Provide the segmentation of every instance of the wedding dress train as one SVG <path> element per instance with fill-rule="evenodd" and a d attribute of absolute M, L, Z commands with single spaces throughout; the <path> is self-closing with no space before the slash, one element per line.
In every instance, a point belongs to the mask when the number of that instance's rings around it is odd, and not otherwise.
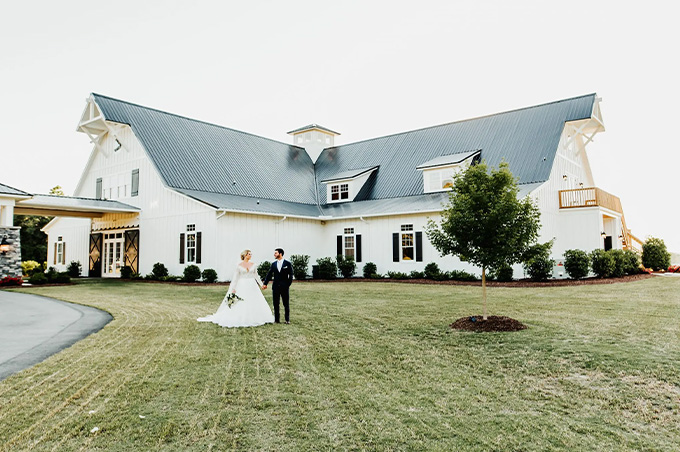
<path fill-rule="evenodd" d="M 249 270 L 238 264 L 226 295 L 218 309 L 214 314 L 196 319 L 200 322 L 212 322 L 224 327 L 252 327 L 274 322 L 274 316 L 268 304 L 261 291 L 262 282 L 257 274 L 255 264 Z M 242 300 L 238 300 L 229 308 L 227 298 L 233 289 Z"/>

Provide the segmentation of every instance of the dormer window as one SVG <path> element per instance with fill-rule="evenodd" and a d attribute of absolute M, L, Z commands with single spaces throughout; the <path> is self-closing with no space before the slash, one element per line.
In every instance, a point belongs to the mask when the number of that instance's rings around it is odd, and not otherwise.
<path fill-rule="evenodd" d="M 464 170 L 471 165 L 479 161 L 481 157 L 481 150 L 477 150 L 468 152 L 441 156 L 421 164 L 416 168 L 423 171 L 423 185 L 425 193 L 431 193 L 451 190 L 453 188 L 454 178 L 456 174 Z"/>
<path fill-rule="evenodd" d="M 356 197 L 368 179 L 379 167 L 374 167 L 343 171 L 321 181 L 327 186 L 327 196 L 326 198 L 328 203 L 335 203 L 353 201 Z"/>
<path fill-rule="evenodd" d="M 341 184 L 331 185 L 331 200 L 335 201 L 349 199 L 349 184 L 345 183 L 346 184 Z"/>

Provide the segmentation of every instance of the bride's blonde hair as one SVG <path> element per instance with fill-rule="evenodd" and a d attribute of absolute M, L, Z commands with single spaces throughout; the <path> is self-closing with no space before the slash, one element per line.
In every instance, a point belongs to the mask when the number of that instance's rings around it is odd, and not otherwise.
<path fill-rule="evenodd" d="M 245 250 L 243 250 L 240 255 L 242 261 L 243 260 L 244 260 L 246 255 L 249 253 L 251 253 L 251 250 L 247 249 Z"/>

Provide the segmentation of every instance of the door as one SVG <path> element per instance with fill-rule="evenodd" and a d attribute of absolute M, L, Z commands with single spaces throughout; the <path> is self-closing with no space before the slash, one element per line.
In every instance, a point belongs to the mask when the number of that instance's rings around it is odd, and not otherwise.
<path fill-rule="evenodd" d="M 122 232 L 117 233 L 110 233 L 104 234 L 103 253 L 102 277 L 120 277 L 120 271 L 124 264 L 124 237 Z"/>

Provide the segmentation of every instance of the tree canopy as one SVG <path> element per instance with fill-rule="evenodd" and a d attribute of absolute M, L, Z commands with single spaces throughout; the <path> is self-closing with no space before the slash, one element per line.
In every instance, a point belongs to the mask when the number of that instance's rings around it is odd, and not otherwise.
<path fill-rule="evenodd" d="M 497 169 L 489 169 L 485 162 L 471 166 L 456 175 L 448 203 L 442 212 L 440 225 L 430 219 L 426 228 L 426 233 L 433 246 L 443 255 L 453 255 L 482 268 L 482 278 L 484 298 L 484 315 L 486 319 L 486 270 L 504 265 L 511 265 L 522 261 L 532 245 L 537 241 L 540 224 L 540 211 L 529 197 L 518 199 L 519 187 L 506 162 L 502 162 Z"/>

